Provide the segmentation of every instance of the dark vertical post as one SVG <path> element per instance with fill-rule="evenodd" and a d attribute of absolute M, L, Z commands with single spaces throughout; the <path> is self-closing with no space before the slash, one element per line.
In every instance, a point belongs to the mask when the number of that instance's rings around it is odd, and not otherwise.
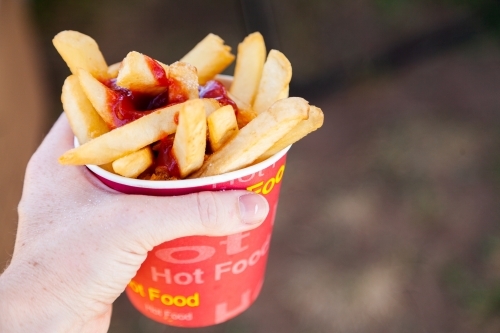
<path fill-rule="evenodd" d="M 263 36 L 268 50 L 273 49 L 280 49 L 279 37 L 275 21 L 275 17 L 271 0 L 240 0 L 242 10 L 246 29 L 248 33 L 259 31 Z"/>

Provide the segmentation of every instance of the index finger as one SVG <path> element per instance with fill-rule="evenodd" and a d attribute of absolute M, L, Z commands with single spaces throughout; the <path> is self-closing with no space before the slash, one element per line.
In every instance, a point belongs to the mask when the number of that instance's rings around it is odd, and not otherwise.
<path fill-rule="evenodd" d="M 31 158 L 27 166 L 25 177 L 25 185 L 23 191 L 23 196 L 31 192 L 40 190 L 40 187 L 59 186 L 62 193 L 66 189 L 73 192 L 75 188 L 84 188 L 91 184 L 101 189 L 105 189 L 109 191 L 114 191 L 106 187 L 96 179 L 90 175 L 88 170 L 84 167 L 69 168 L 58 163 L 58 157 L 66 151 L 74 147 L 74 136 L 71 129 L 66 115 L 62 113 Z"/>

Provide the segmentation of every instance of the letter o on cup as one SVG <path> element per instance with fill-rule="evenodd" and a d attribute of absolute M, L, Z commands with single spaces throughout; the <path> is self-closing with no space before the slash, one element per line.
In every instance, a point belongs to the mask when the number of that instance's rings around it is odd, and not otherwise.
<path fill-rule="evenodd" d="M 163 304 L 168 306 L 173 304 L 174 302 L 174 301 L 171 295 L 167 294 L 165 294 L 161 296 L 160 300 Z"/>
<path fill-rule="evenodd" d="M 155 252 L 156 257 L 163 261 L 170 263 L 181 264 L 188 264 L 200 262 L 209 258 L 213 256 L 216 251 L 214 247 L 208 246 L 186 246 L 182 247 L 177 247 L 173 248 L 161 249 Z M 182 252 L 184 251 L 193 251 L 197 252 L 196 257 L 189 259 L 178 259 L 173 257 L 173 253 Z"/>
<path fill-rule="evenodd" d="M 177 307 L 182 307 L 186 305 L 186 298 L 182 296 L 175 296 L 173 300 L 174 305 L 179 306 Z"/>
<path fill-rule="evenodd" d="M 247 260 L 243 259 L 235 263 L 232 269 L 233 274 L 239 274 L 241 273 L 247 268 L 248 264 Z"/>
<path fill-rule="evenodd" d="M 251 255 L 248 261 L 249 266 L 252 266 L 256 264 L 260 258 L 261 256 L 261 251 L 259 250 L 257 250 Z"/>
<path fill-rule="evenodd" d="M 188 273 L 184 272 L 181 272 L 174 275 L 174 282 L 180 285 L 187 285 L 191 283 L 192 283 L 193 279 L 192 275 Z"/>

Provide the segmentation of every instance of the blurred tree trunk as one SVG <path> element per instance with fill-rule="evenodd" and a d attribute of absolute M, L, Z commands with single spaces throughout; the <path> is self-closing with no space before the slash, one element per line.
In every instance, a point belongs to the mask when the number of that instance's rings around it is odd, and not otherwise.
<path fill-rule="evenodd" d="M 27 11 L 25 1 L 13 0 L 0 0 L 0 272 L 3 270 L 13 251 L 17 220 L 17 207 L 21 194 L 26 164 L 42 138 L 43 122 L 46 116 L 44 85 L 41 78 L 40 57 Z"/>

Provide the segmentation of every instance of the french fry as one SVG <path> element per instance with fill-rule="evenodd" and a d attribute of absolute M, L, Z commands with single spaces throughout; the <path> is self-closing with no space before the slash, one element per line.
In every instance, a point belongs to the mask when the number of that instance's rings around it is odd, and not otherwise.
<path fill-rule="evenodd" d="M 179 112 L 177 129 L 173 143 L 172 152 L 175 157 L 179 167 L 180 177 L 184 178 L 203 164 L 206 146 L 207 122 L 206 112 L 204 108 L 204 103 L 199 99 L 185 102 Z"/>
<path fill-rule="evenodd" d="M 169 102 L 177 101 L 180 97 L 182 101 L 187 94 L 188 99 L 194 99 L 198 98 L 198 77 L 196 73 L 196 68 L 192 65 L 190 63 L 178 61 L 170 65 L 169 70 L 169 78 L 176 81 L 179 84 L 175 85 L 171 85 L 168 92 Z"/>
<path fill-rule="evenodd" d="M 73 132 L 77 138 L 79 143 L 83 144 L 105 133 L 109 132 L 109 127 L 97 113 L 81 88 L 78 79 L 75 75 L 71 75 L 65 82 L 62 95 L 63 109 L 69 121 Z M 122 158 L 132 162 L 119 164 L 119 172 L 115 171 L 111 162 L 99 166 L 110 172 L 119 174 L 126 177 L 135 178 L 134 173 L 143 168 L 139 174 L 147 168 L 152 163 L 145 153 L 134 152 Z M 144 149 L 150 151 L 149 146 Z"/>
<path fill-rule="evenodd" d="M 209 136 L 208 135 L 211 148 L 213 152 L 217 151 L 227 142 L 235 135 L 238 133 L 238 126 L 234 110 L 231 105 L 227 105 L 222 107 L 211 114 L 207 119 L 207 123 Z"/>
<path fill-rule="evenodd" d="M 279 140 L 269 149 L 261 156 L 259 157 L 258 161 L 262 161 L 272 156 L 280 151 L 285 148 L 301 139 L 310 133 L 321 127 L 323 123 L 324 117 L 322 110 L 314 106 L 310 106 L 309 113 L 309 118 L 300 122 L 293 128 L 283 137 Z"/>
<path fill-rule="evenodd" d="M 84 164 L 99 165 L 106 164 L 124 156 L 134 152 L 175 132 L 177 128 L 176 115 L 183 106 L 184 102 L 156 110 L 152 113 L 102 135 L 76 148 L 69 150 L 58 159 L 61 164 L 78 165 L 86 165 Z M 210 99 L 202 99 L 207 116 L 221 106 L 216 100 Z"/>
<path fill-rule="evenodd" d="M 123 60 L 116 80 L 116 84 L 121 87 L 137 92 L 154 95 L 155 94 L 159 94 L 167 90 L 168 86 L 168 66 L 160 63 L 145 55 L 135 51 L 130 51 Z"/>
<path fill-rule="evenodd" d="M 117 77 L 121 66 L 121 62 L 118 62 L 113 64 L 108 67 L 107 74 L 108 78 L 113 79 Z"/>
<path fill-rule="evenodd" d="M 153 155 L 150 147 L 148 146 L 137 151 L 116 160 L 112 163 L 112 167 L 115 173 L 125 177 L 132 178 L 136 178 L 148 168 L 153 162 Z"/>
<path fill-rule="evenodd" d="M 234 61 L 235 57 L 231 52 L 231 47 L 224 44 L 224 41 L 218 36 L 214 34 L 209 34 L 201 41 L 179 61 L 186 62 L 196 67 L 198 76 L 199 83 L 204 84 L 220 73 L 230 65 Z"/>
<path fill-rule="evenodd" d="M 61 99 L 64 111 L 67 117 L 73 132 L 79 143 L 83 144 L 109 131 L 109 128 L 96 111 L 88 99 L 80 85 L 78 77 L 75 75 L 70 75 L 64 82 L 62 90 Z M 110 172 L 114 172 L 110 164 L 102 165 L 100 167 Z"/>
<path fill-rule="evenodd" d="M 65 81 L 63 85 L 61 97 L 62 105 L 74 134 L 81 144 L 85 143 L 109 131 L 109 128 L 96 111 L 88 99 L 80 85 L 78 77 L 75 75 L 70 75 Z"/>
<path fill-rule="evenodd" d="M 289 85 L 287 85 L 280 93 L 278 96 L 278 100 L 281 99 L 283 99 L 289 97 Z"/>
<path fill-rule="evenodd" d="M 245 126 L 258 115 L 257 114 L 252 108 L 251 105 L 245 103 L 240 100 L 235 96 L 228 92 L 228 96 L 235 102 L 238 108 L 238 111 L 236 115 L 238 127 L 241 128 Z"/>
<path fill-rule="evenodd" d="M 237 135 L 222 148 L 218 151 L 212 154 L 204 163 L 200 169 L 190 176 L 192 178 L 212 176 L 236 170 L 245 167 L 249 165 L 270 148 L 291 129 L 297 125 L 302 120 L 307 119 L 309 110 L 309 104 L 304 99 L 296 97 L 279 100 L 266 111 L 259 114 L 256 118 L 241 129 Z"/>
<path fill-rule="evenodd" d="M 276 50 L 271 50 L 266 60 L 259 85 L 258 91 L 253 104 L 253 108 L 256 113 L 259 114 L 267 110 L 274 102 L 287 96 L 288 94 L 288 88 L 292 75 L 292 68 L 290 63 L 284 54 Z"/>
<path fill-rule="evenodd" d="M 238 46 L 233 82 L 229 90 L 229 92 L 243 103 L 250 105 L 252 104 L 256 95 L 266 58 L 266 49 L 263 37 L 260 33 L 256 32 L 247 36 Z"/>
<path fill-rule="evenodd" d="M 111 128 L 116 127 L 109 100 L 115 96 L 115 94 L 112 90 L 107 87 L 97 79 L 89 72 L 83 69 L 78 69 L 78 76 L 81 87 L 97 112 L 107 125 Z"/>
<path fill-rule="evenodd" d="M 256 117 L 257 117 L 257 113 L 252 109 L 250 108 L 246 109 L 242 109 L 240 108 L 238 113 L 237 115 L 237 119 L 238 127 L 241 128 L 245 126 Z"/>
<path fill-rule="evenodd" d="M 78 74 L 78 69 L 80 68 L 84 69 L 90 73 L 95 77 L 106 80 L 107 76 L 108 67 L 104 58 L 95 40 L 88 36 L 79 32 L 67 30 L 59 33 L 53 38 L 53 44 L 58 52 L 66 63 L 73 74 Z"/>

